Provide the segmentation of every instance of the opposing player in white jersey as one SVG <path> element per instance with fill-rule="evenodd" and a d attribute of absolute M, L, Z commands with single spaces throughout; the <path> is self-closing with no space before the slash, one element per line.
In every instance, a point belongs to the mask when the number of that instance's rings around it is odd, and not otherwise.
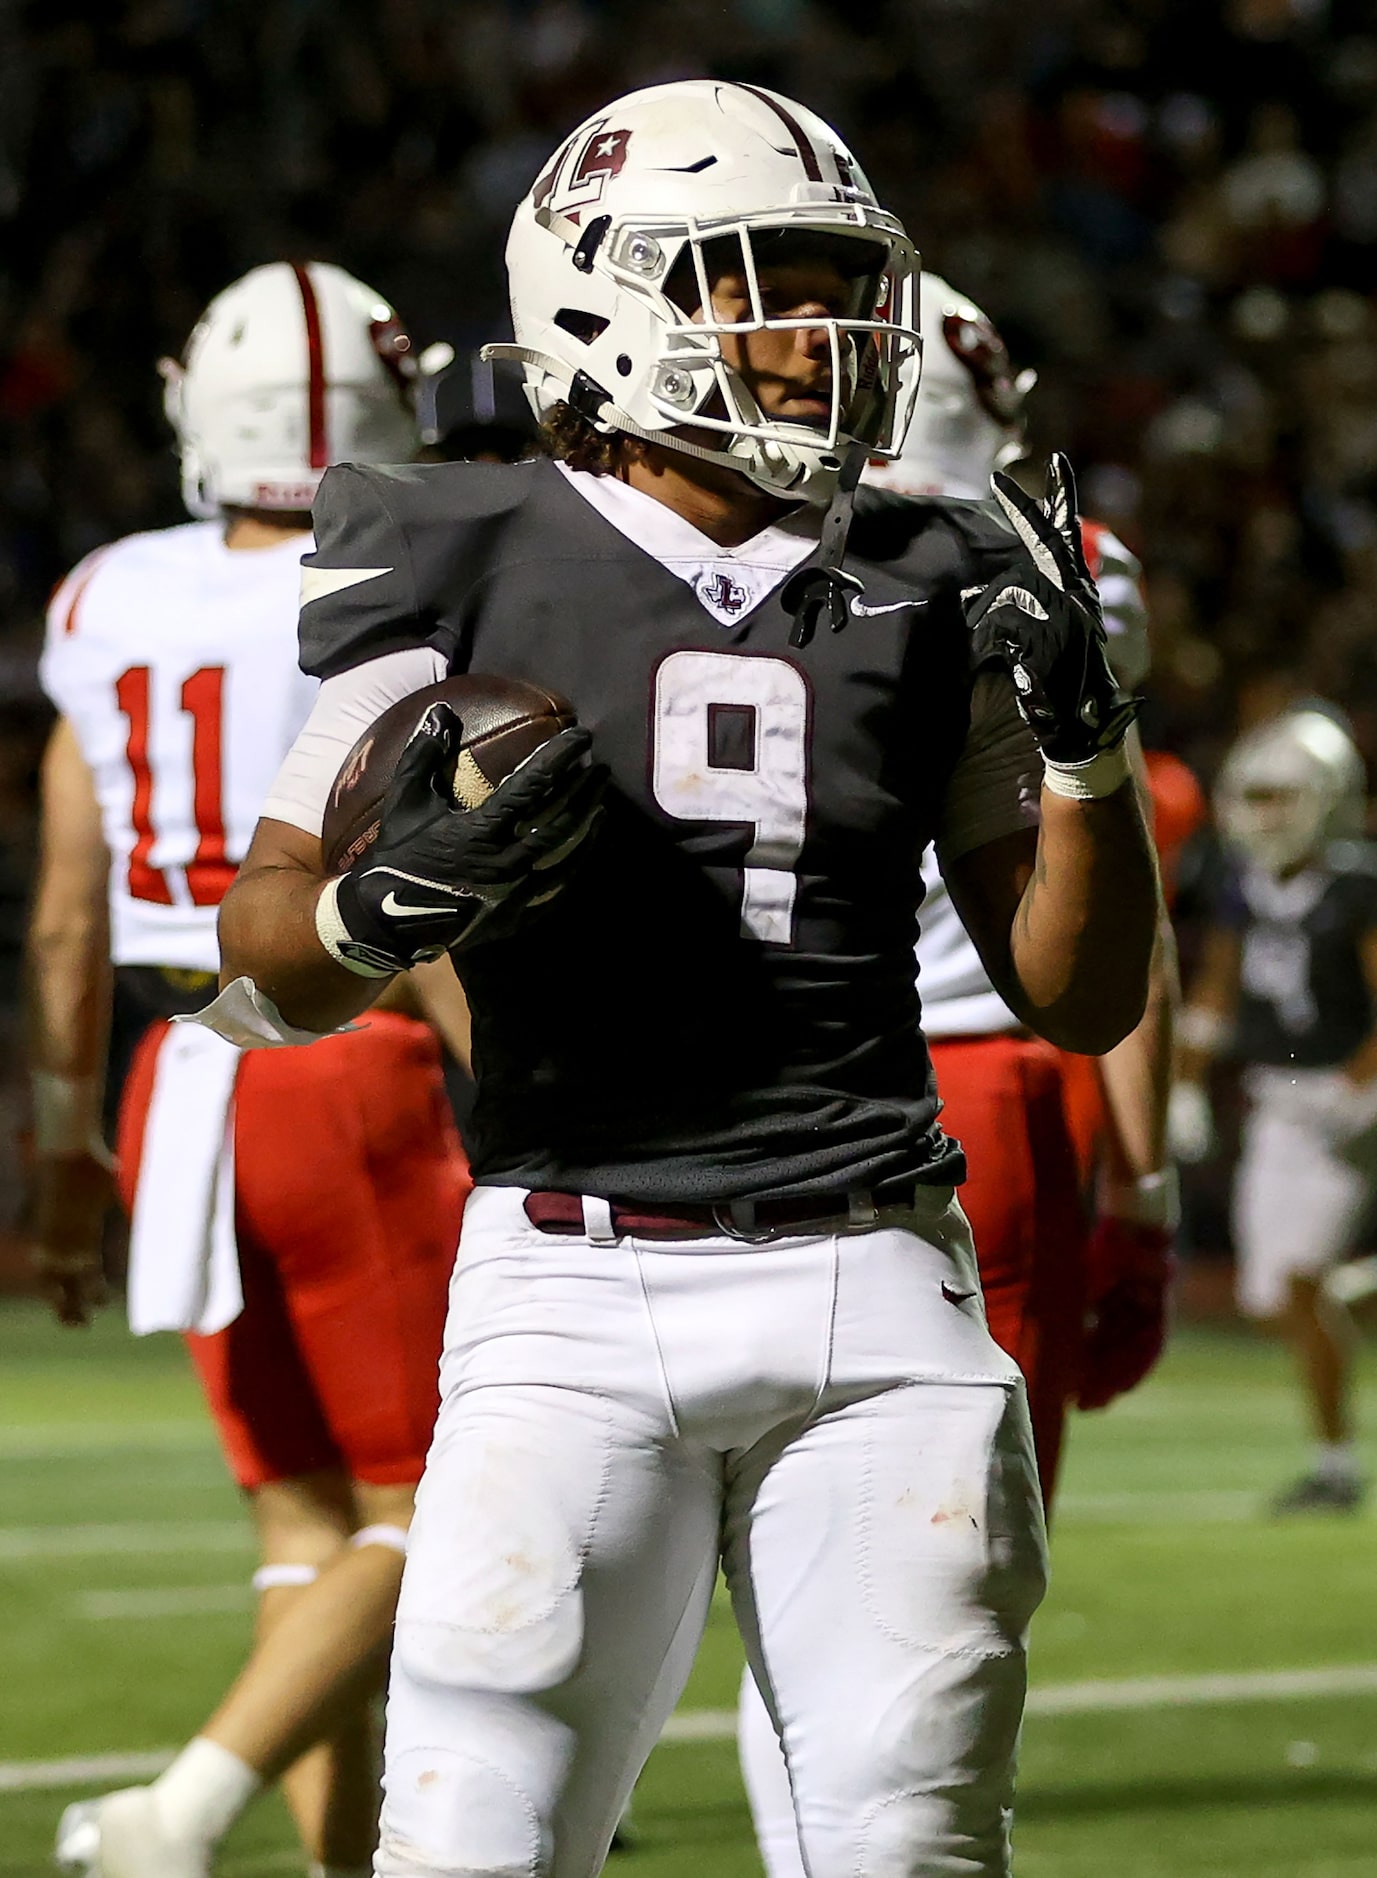
<path fill-rule="evenodd" d="M 217 297 L 190 339 L 185 364 L 164 366 L 192 523 L 122 540 L 89 556 L 61 586 L 51 608 L 41 678 L 60 714 L 43 767 L 43 859 L 30 939 L 30 1024 L 35 1104 L 37 1265 L 64 1322 L 81 1323 L 100 1296 L 99 1237 L 108 1192 L 99 1123 L 112 972 L 148 1019 L 120 1100 L 118 1181 L 132 1218 L 128 1308 L 134 1331 L 183 1330 L 234 1474 L 250 1501 L 261 1547 L 259 1647 L 227 1701 L 158 1783 L 69 1809 L 58 1838 L 61 1862 L 98 1878 L 203 1878 L 218 1838 L 262 1782 L 281 1775 L 315 1870 L 363 1874 L 374 1842 L 375 1753 L 367 1702 L 393 1609 L 412 1498 L 432 1425 L 446 1285 L 467 1178 L 443 1096 L 434 1031 L 398 1008 L 312 1051 L 240 1053 L 203 1030 L 166 1021 L 204 1002 L 219 962 L 214 922 L 275 771 L 309 711 L 317 687 L 296 665 L 295 620 L 312 493 L 331 459 L 406 460 L 418 444 L 405 376 L 411 344 L 389 306 L 337 267 L 314 263 L 260 267 Z"/>
<path fill-rule="evenodd" d="M 1052 1502 L 1068 1406 L 1100 1406 L 1141 1380 L 1163 1345 L 1171 1177 L 1164 1162 L 1165 1105 L 1169 1081 L 1168 983 L 1158 966 L 1150 1015 L 1099 1068 L 1108 1099 L 1098 1185 L 1099 1218 L 1088 1234 L 1085 1179 L 1067 1087 L 1079 1063 L 1028 1031 L 996 990 L 946 888 L 934 850 L 928 850 L 917 957 L 923 1024 L 943 1105 L 943 1124 L 962 1143 L 969 1165 L 961 1202 L 971 1222 L 990 1332 L 1024 1370 L 1044 1500 Z M 1015 373 L 1002 340 L 987 316 L 937 276 L 926 272 L 921 283 L 922 371 L 914 417 L 899 458 L 870 465 L 868 483 L 896 494 L 983 497 L 994 471 L 1022 453 L 1023 407 L 1036 375 Z M 770 1878 L 803 1878 L 788 1780 L 776 1736 L 750 1674 L 741 1682 L 739 1747 L 759 1844 Z M 1107 528 L 1081 520 L 1087 564 L 1099 588 L 1116 677 L 1131 689 L 1146 675 L 1149 653 L 1137 562 Z"/>
<path fill-rule="evenodd" d="M 1165 1153 L 1165 1107 L 1169 1079 L 1171 975 L 1158 963 L 1150 1012 L 1135 1034 L 1097 1064 L 1099 1141 L 1087 1145 L 1078 1087 L 1068 1099 L 1067 1081 L 1095 1061 L 1052 1052 L 1022 1026 L 992 984 L 947 892 L 933 852 L 923 867 L 927 892 L 917 953 L 924 1022 L 950 1126 L 967 1147 L 972 1170 L 962 1198 L 973 1224 L 991 1329 L 1026 1371 L 1045 1498 L 1052 1499 L 1066 1406 L 1078 1396 L 1095 1407 L 1136 1384 L 1160 1348 L 1167 1230 L 1174 1221 L 1174 1178 Z M 986 315 L 937 276 L 927 274 L 921 291 L 926 352 L 915 415 L 901 457 L 867 472 L 873 486 L 914 494 L 984 495 L 991 473 L 1022 450 L 1023 407 L 1035 375 L 1015 374 L 1002 340 Z M 1138 562 L 1107 527 L 1082 517 L 1081 531 L 1088 567 L 1098 586 L 1116 677 L 1135 690 L 1147 675 L 1150 653 Z M 1077 1259 L 1079 1196 L 1059 1116 L 1066 1109 L 1082 1177 L 1097 1178 L 1097 1222 L 1090 1249 L 1091 1342 L 1085 1339 L 1086 1276 Z"/>
<path fill-rule="evenodd" d="M 1173 1122 L 1184 1154 L 1199 1158 L 1212 1136 L 1205 1079 L 1211 1059 L 1223 1050 L 1244 1065 L 1245 1115 L 1232 1206 L 1240 1311 L 1283 1335 L 1291 1347 L 1316 1444 L 1311 1468 L 1274 1501 L 1277 1513 L 1356 1510 L 1364 1492 L 1354 1441 L 1352 1324 L 1325 1277 L 1352 1248 L 1377 1190 L 1377 849 L 1362 839 L 1367 781 L 1361 755 L 1337 714 L 1317 700 L 1300 704 L 1246 732 L 1227 755 L 1216 788 L 1216 819 L 1229 851 L 1183 1023 L 1181 1082 L 1173 1098 Z"/>

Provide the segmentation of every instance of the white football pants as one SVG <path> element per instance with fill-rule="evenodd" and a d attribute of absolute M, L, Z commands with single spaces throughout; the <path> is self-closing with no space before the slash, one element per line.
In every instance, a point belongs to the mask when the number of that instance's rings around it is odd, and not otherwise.
<path fill-rule="evenodd" d="M 453 1284 L 436 1432 L 418 1499 L 395 1633 L 378 1878 L 593 1878 L 634 1780 L 678 1698 L 700 1637 L 720 1555 L 751 1664 L 782 1733 L 810 1878 L 997 1878 L 1006 1872 L 1014 1759 L 1024 1693 L 1026 1625 L 1045 1588 L 1045 1540 L 1021 1377 L 986 1332 L 965 1216 L 944 1188 L 867 1231 L 747 1245 L 737 1240 L 613 1241 L 602 1205 L 585 1201 L 586 1237 L 543 1235 L 528 1224 L 518 1190 L 480 1187 L 469 1200 Z"/>
<path fill-rule="evenodd" d="M 737 1735 L 739 1760 L 758 1847 L 767 1878 L 808 1878 L 801 1854 L 788 1768 L 779 1738 L 749 1668 L 743 1673 L 738 1698 Z"/>
<path fill-rule="evenodd" d="M 1245 1115 L 1233 1194 L 1233 1225 L 1236 1253 L 1235 1290 L 1240 1311 L 1261 1320 L 1282 1315 L 1288 1306 L 1292 1275 L 1319 1278 L 1350 1252 L 1371 1202 L 1375 1183 L 1371 1169 L 1362 1170 L 1334 1148 L 1326 1137 L 1322 1114 L 1307 1113 L 1306 1095 L 1315 1090 L 1317 1103 L 1340 1072 L 1324 1070 L 1274 1071 L 1270 1068 L 1247 1077 L 1252 1099 Z"/>

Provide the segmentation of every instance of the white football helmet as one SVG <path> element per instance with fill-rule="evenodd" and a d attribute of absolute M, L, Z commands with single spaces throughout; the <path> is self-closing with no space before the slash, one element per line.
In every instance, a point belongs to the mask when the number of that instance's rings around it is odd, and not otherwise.
<path fill-rule="evenodd" d="M 177 435 L 181 459 L 183 499 L 192 515 L 209 519 L 228 507 L 297 511 L 308 509 L 326 466 L 337 461 L 388 462 L 414 459 L 420 442 L 408 384 L 418 371 L 411 342 L 395 311 L 378 294 L 332 263 L 310 262 L 258 266 L 214 298 L 188 340 L 184 364 L 164 359 L 165 409 Z"/>
<path fill-rule="evenodd" d="M 623 431 L 738 470 L 772 493 L 816 503 L 830 499 L 843 453 L 858 441 L 880 456 L 892 455 L 902 441 L 917 382 L 917 256 L 897 219 L 880 208 L 861 169 L 833 130 L 805 108 L 753 85 L 695 79 L 642 90 L 609 105 L 568 137 L 517 210 L 506 250 L 516 344 L 485 347 L 487 357 L 513 357 L 524 365 L 527 395 L 539 419 L 563 400 L 605 433 Z M 831 414 L 825 427 L 768 419 L 721 353 L 724 333 L 801 329 L 826 329 L 831 347 Z M 777 318 L 766 313 L 758 280 L 773 238 L 791 234 L 838 237 L 856 248 L 854 299 L 843 317 Z M 691 315 L 711 309 L 708 245 L 725 239 L 738 240 L 751 301 L 750 317 L 733 325 Z M 684 426 L 718 435 L 720 448 L 679 436 Z"/>
<path fill-rule="evenodd" d="M 921 285 L 922 373 L 912 417 L 900 454 L 891 462 L 871 463 L 865 481 L 902 494 L 941 494 L 979 498 L 989 495 L 990 475 L 1022 454 L 1024 406 L 1038 375 L 1030 369 L 1015 374 L 1002 338 L 986 314 L 936 275 L 925 273 Z"/>
<path fill-rule="evenodd" d="M 1216 817 L 1224 839 L 1266 872 L 1282 876 L 1300 865 L 1328 840 L 1354 837 L 1363 831 L 1367 779 L 1362 758 L 1348 733 L 1323 710 L 1301 708 L 1268 721 L 1239 738 L 1226 757 L 1215 790 Z"/>

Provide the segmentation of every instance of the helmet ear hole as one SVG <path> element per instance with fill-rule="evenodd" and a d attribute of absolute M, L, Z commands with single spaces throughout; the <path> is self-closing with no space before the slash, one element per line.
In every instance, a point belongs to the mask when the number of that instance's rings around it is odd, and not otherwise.
<path fill-rule="evenodd" d="M 610 322 L 606 318 L 579 310 L 565 307 L 559 309 L 554 316 L 554 324 L 585 345 L 591 344 L 606 331 Z"/>

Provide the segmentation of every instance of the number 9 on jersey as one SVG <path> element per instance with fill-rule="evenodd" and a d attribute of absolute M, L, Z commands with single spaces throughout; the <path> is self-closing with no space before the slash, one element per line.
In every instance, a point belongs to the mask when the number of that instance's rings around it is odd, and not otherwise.
<path fill-rule="evenodd" d="M 803 675 L 788 661 L 768 656 L 684 650 L 666 656 L 655 677 L 653 732 L 653 791 L 659 806 L 676 819 L 751 826 L 753 835 L 743 866 L 742 928 L 746 934 L 773 945 L 792 943 L 797 866 L 805 839 L 808 799 L 809 692 Z"/>

